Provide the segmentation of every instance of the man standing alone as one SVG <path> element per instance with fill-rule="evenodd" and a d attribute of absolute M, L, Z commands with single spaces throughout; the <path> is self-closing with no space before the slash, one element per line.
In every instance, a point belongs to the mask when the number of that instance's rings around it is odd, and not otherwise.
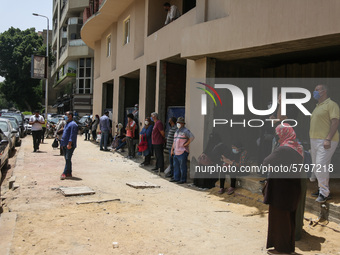
<path fill-rule="evenodd" d="M 37 152 L 39 149 L 40 142 L 42 134 L 42 126 L 45 122 L 43 117 L 39 114 L 39 110 L 36 110 L 34 115 L 30 117 L 29 124 L 32 125 L 32 132 L 33 142 L 34 152 Z"/>
<path fill-rule="evenodd" d="M 168 2 L 167 2 L 163 4 L 164 8 L 164 9 L 167 13 L 166 22 L 165 20 L 165 25 L 166 25 L 177 19 L 179 16 L 180 18 L 180 13 L 177 7 L 178 6 L 172 5 Z"/>
<path fill-rule="evenodd" d="M 102 151 L 109 151 L 107 148 L 108 138 L 110 130 L 111 130 L 110 125 L 109 119 L 108 117 L 109 115 L 109 111 L 105 111 L 104 115 L 100 118 L 100 128 L 101 132 L 100 149 Z M 103 146 L 104 144 L 104 148 L 103 150 Z"/>
<path fill-rule="evenodd" d="M 61 141 L 61 147 L 62 145 L 65 161 L 65 166 L 64 171 L 60 178 L 62 180 L 73 177 L 72 176 L 72 164 L 71 159 L 74 151 L 77 145 L 77 140 L 78 126 L 73 119 L 73 113 L 69 111 L 69 112 L 66 113 L 67 119 L 66 125 L 65 125 Z"/>
<path fill-rule="evenodd" d="M 329 181 L 329 176 L 331 159 L 338 144 L 339 140 L 338 126 L 340 117 L 338 104 L 333 101 L 329 98 L 329 94 L 328 87 L 324 85 L 317 85 L 313 94 L 313 96 L 318 102 L 311 116 L 310 127 L 310 135 L 311 149 L 312 163 L 316 165 L 315 169 L 321 169 L 321 171 L 314 171 L 310 181 L 318 180 L 318 184 L 319 190 L 311 196 L 317 196 L 316 202 L 322 203 L 330 198 Z"/>

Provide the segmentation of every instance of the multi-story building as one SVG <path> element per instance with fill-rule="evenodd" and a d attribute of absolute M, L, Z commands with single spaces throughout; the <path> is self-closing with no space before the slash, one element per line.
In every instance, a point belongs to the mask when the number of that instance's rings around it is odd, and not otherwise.
<path fill-rule="evenodd" d="M 53 0 L 53 16 L 52 25 L 53 29 L 52 40 L 52 50 L 55 57 L 55 61 L 51 69 L 51 74 L 53 81 L 53 89 L 57 92 L 58 96 L 57 101 L 54 102 L 54 107 L 58 109 L 58 112 L 62 113 L 68 110 L 77 111 L 80 115 L 91 114 L 92 112 L 93 74 L 93 50 L 86 45 L 81 38 L 80 31 L 83 24 L 83 11 L 89 4 L 89 0 Z"/>
<path fill-rule="evenodd" d="M 168 1 L 178 7 L 182 16 L 165 26 L 166 13 L 163 9 L 164 0 L 107 0 L 99 1 L 93 0 L 84 13 L 84 22 L 81 32 L 82 39 L 94 52 L 95 63 L 94 70 L 93 114 L 101 114 L 105 108 L 113 108 L 113 125 L 124 121 L 126 112 L 138 102 L 140 121 L 154 111 L 159 112 L 161 121 L 165 122 L 172 108 L 181 107 L 185 110 L 186 124 L 196 137 L 190 155 L 197 158 L 202 152 L 211 128 L 204 125 L 204 121 L 212 116 L 201 117 L 201 90 L 190 90 L 194 78 L 251 77 L 340 77 L 340 58 L 337 54 L 340 50 L 340 20 L 338 16 L 340 9 L 340 1 L 331 0 L 326 3 L 315 0 L 286 1 L 256 0 L 174 0 Z M 252 155 L 256 157 L 257 149 L 256 140 L 259 136 L 260 130 L 255 128 L 250 131 L 238 128 L 225 127 L 225 134 L 230 143 L 233 138 L 238 137 L 247 147 Z M 309 116 L 299 116 L 300 124 L 297 129 L 300 140 L 308 141 Z M 261 99 L 270 98 L 271 90 L 260 86 L 256 88 L 256 103 L 265 108 L 269 102 Z M 223 102 L 232 109 L 231 96 L 225 95 Z M 306 106 L 311 110 L 316 106 L 312 100 Z M 340 94 L 340 87 L 336 87 L 333 95 Z M 309 90 L 314 90 L 315 84 L 310 84 Z M 339 103 L 339 97 L 332 98 Z"/>

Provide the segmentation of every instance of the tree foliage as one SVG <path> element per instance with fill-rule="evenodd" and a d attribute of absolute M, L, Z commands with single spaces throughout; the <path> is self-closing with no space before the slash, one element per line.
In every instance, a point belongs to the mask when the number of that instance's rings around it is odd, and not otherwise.
<path fill-rule="evenodd" d="M 7 101 L 13 101 L 18 106 L 20 110 L 27 110 L 32 111 L 32 109 L 37 109 L 41 107 L 42 95 L 42 88 L 40 80 L 34 79 L 31 78 L 31 55 L 45 55 L 46 47 L 43 43 L 43 38 L 35 32 L 34 28 L 23 30 L 25 31 L 11 27 L 10 29 L 0 34 L 0 76 L 3 76 L 5 79 L 0 88 L 0 92 L 6 96 Z"/>

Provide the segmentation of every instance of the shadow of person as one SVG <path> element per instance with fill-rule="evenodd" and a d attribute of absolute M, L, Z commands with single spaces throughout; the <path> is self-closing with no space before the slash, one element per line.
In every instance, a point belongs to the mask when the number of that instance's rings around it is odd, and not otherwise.
<path fill-rule="evenodd" d="M 78 177 L 73 177 L 75 176 L 67 178 L 68 180 L 81 181 L 82 179 Z"/>
<path fill-rule="evenodd" d="M 321 251 L 321 244 L 325 242 L 326 239 L 325 238 L 312 235 L 304 231 L 303 231 L 301 240 L 300 241 L 296 241 L 295 246 L 299 248 L 302 251 Z"/>
<path fill-rule="evenodd" d="M 47 151 L 41 151 L 39 150 L 35 153 L 47 153 Z"/>

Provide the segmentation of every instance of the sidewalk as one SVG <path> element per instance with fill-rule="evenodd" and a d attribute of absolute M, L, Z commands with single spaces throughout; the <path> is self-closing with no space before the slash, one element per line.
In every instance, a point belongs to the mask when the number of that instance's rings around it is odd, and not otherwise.
<path fill-rule="evenodd" d="M 78 146 L 73 157 L 73 173 L 74 179 L 61 181 L 59 178 L 64 166 L 64 159 L 59 155 L 59 151 L 51 148 L 52 139 L 46 139 L 47 144 L 42 144 L 40 148 L 43 153 L 32 153 L 31 135 L 24 139 L 18 153 L 16 165 L 14 171 L 16 182 L 20 187 L 3 195 L 6 197 L 4 209 L 17 214 L 17 218 L 10 253 L 15 255 L 42 254 L 87 254 L 91 255 L 124 254 L 165 254 L 266 254 L 267 216 L 267 206 L 262 204 L 258 195 L 239 189 L 234 196 L 217 195 L 218 188 L 202 191 L 191 188 L 187 185 L 174 184 L 138 166 L 136 162 L 124 159 L 119 153 L 100 152 L 97 145 L 78 137 Z M 296 243 L 296 252 L 303 254 L 340 254 L 340 234 L 329 227 L 340 230 L 338 224 L 330 223 L 327 227 L 311 226 L 305 221 L 305 232 L 302 240 Z M 57 189 L 62 186 L 66 187 L 79 186 L 87 186 L 93 189 L 97 194 L 85 196 L 64 197 Z M 126 182 L 147 181 L 160 186 L 158 189 L 136 189 L 129 187 Z M 77 205 L 78 202 L 105 200 L 120 198 L 120 202 L 97 203 Z M 112 248 L 112 242 L 119 242 L 119 248 Z M 306 218 L 317 217 L 307 213 Z"/>

